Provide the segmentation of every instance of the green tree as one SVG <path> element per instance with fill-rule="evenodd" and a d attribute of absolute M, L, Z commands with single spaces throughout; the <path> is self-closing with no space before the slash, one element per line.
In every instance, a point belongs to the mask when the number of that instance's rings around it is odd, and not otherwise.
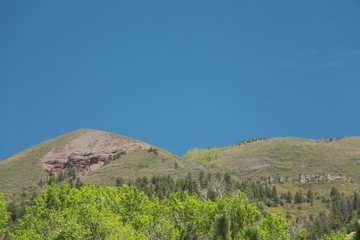
<path fill-rule="evenodd" d="M 347 235 L 345 233 L 341 232 L 333 232 L 329 234 L 324 236 L 322 239 L 318 239 L 321 240 L 342 240 L 347 239 Z"/>
<path fill-rule="evenodd" d="M 272 193 L 271 196 L 272 194 L 272 199 L 276 204 L 279 203 L 279 198 L 277 192 L 277 190 L 275 186 L 274 185 L 272 189 Z"/>
<path fill-rule="evenodd" d="M 56 179 L 55 180 L 55 175 L 53 171 L 53 169 L 50 169 L 48 180 L 48 184 L 54 183 Z"/>
<path fill-rule="evenodd" d="M 287 203 L 292 203 L 293 198 L 291 193 L 289 190 L 288 192 L 285 196 L 285 199 Z"/>
<path fill-rule="evenodd" d="M 260 240 L 261 234 L 261 232 L 259 228 L 255 226 L 252 226 L 248 228 L 244 231 L 244 235 L 243 238 L 247 240 Z"/>
<path fill-rule="evenodd" d="M 354 240 L 360 240 L 360 223 L 357 221 L 355 225 L 355 229 L 356 233 L 353 239 Z"/>
<path fill-rule="evenodd" d="M 122 177 L 118 177 L 117 179 L 116 177 L 116 187 L 122 186 L 125 182 L 123 178 Z"/>
<path fill-rule="evenodd" d="M 313 205 L 313 200 L 314 196 L 313 198 L 313 192 L 310 190 L 308 190 L 306 197 L 306 202 L 311 203 L 309 204 Z"/>
<path fill-rule="evenodd" d="M 6 207 L 2 193 L 0 193 L 0 238 L 3 239 L 4 239 L 6 231 L 7 231 L 8 221 L 10 215 L 7 211 Z"/>
<path fill-rule="evenodd" d="M 304 202 L 303 201 L 303 196 L 301 190 L 297 192 L 296 192 L 294 197 L 294 201 L 296 204 Z"/>
<path fill-rule="evenodd" d="M 186 192 L 180 192 L 173 194 L 171 194 L 169 198 L 163 200 L 164 208 L 168 210 L 167 216 L 171 216 L 170 220 L 179 233 L 179 239 L 192 239 L 199 238 L 203 236 L 208 236 L 210 230 L 216 213 L 216 204 L 210 200 L 204 201 L 200 200 L 197 195 L 190 195 Z"/>
<path fill-rule="evenodd" d="M 262 220 L 260 224 L 261 232 L 261 239 L 264 240 L 286 240 L 290 239 L 290 234 L 289 232 L 287 223 L 285 219 L 278 215 L 271 213 L 265 218 L 263 219 Z"/>
<path fill-rule="evenodd" d="M 226 213 L 230 220 L 230 225 L 231 239 L 235 239 L 238 234 L 242 234 L 242 231 L 246 229 L 254 224 L 256 218 L 259 214 L 255 205 L 249 202 L 249 201 L 245 194 L 241 192 L 236 193 L 238 194 L 234 194 L 227 196 L 221 197 L 216 200 L 217 208 L 218 213 Z"/>
<path fill-rule="evenodd" d="M 120 202 L 119 193 L 117 190 L 106 187 L 85 185 L 79 189 L 70 187 L 70 185 L 64 185 L 60 187 L 53 184 L 43 193 L 34 198 L 34 205 L 28 207 L 27 213 L 20 222 L 18 227 L 12 235 L 12 239 L 146 239 L 144 234 L 135 230 L 131 222 L 127 223 L 122 222 L 123 216 L 119 214 L 119 210 L 124 206 L 124 202 Z M 126 199 L 127 203 L 137 205 L 130 199 Z M 133 216 L 133 218 L 139 218 L 139 216 Z"/>
<path fill-rule="evenodd" d="M 220 215 L 218 215 L 216 216 L 214 226 L 214 235 L 213 239 L 216 240 L 230 240 L 230 220 L 228 216 L 224 213 Z"/>

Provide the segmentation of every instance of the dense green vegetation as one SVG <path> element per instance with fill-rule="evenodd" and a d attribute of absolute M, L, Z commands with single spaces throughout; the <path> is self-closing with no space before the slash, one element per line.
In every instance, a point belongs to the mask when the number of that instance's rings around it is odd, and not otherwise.
<path fill-rule="evenodd" d="M 290 191 L 286 193 L 278 192 L 275 186 L 270 187 L 247 183 L 242 181 L 233 181 L 229 173 L 206 174 L 202 172 L 195 176 L 189 175 L 185 178 L 174 179 L 169 176 L 138 177 L 135 181 L 126 182 L 123 178 L 116 179 L 116 187 L 108 187 L 99 185 L 65 184 L 57 187 L 54 181 L 50 181 L 50 185 L 46 185 L 46 191 L 38 196 L 32 196 L 31 200 L 18 203 L 8 202 L 6 212 L 4 203 L 0 204 L 0 216 L 4 216 L 0 228 L 8 239 L 345 239 L 346 234 L 357 229 L 356 221 L 360 216 L 360 200 L 357 192 L 347 195 L 339 192 L 337 188 L 332 188 L 326 199 L 316 199 L 318 195 L 310 190 L 306 192 L 296 191 L 294 195 Z M 270 210 L 282 205 L 294 205 L 298 207 L 315 204 L 322 202 L 329 207 L 317 215 L 305 214 L 293 218 Z M 49 180 L 59 177 L 49 176 Z"/>
<path fill-rule="evenodd" d="M 34 198 L 25 215 L 21 217 L 11 231 L 6 233 L 9 239 L 251 239 L 254 234 L 261 239 L 289 239 L 290 234 L 285 219 L 275 214 L 270 214 L 265 217 L 261 215 L 254 204 L 250 203 L 244 194 L 240 192 L 218 198 L 214 201 L 207 199 L 202 199 L 196 195 L 185 192 L 172 193 L 169 197 L 161 200 L 154 196 L 150 198 L 135 187 L 125 185 L 116 188 L 90 185 L 83 186 L 78 189 L 67 185 L 57 186 L 53 184 L 48 187 L 47 191 Z"/>

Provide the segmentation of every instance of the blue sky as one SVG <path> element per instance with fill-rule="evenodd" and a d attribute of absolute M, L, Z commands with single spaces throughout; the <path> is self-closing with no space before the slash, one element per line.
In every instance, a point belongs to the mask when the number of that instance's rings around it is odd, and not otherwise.
<path fill-rule="evenodd" d="M 243 139 L 258 137 L 296 136 L 307 138 L 324 138 L 360 135 L 360 2 L 356 0 L 310 0 L 192 1 L 0 1 L 0 111 L 0 159 L 64 133 L 82 128 L 105 130 L 138 139 L 168 150 L 180 156 L 193 147 L 203 148 L 230 145 Z"/>

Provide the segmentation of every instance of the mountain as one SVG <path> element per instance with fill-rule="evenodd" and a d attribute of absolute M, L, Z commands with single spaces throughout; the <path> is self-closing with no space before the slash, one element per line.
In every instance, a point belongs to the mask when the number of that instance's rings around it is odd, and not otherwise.
<path fill-rule="evenodd" d="M 287 177 L 301 181 L 301 178 L 308 178 L 328 180 L 327 178 L 332 178 L 335 180 L 353 181 L 358 181 L 360 176 L 360 137 L 347 137 L 335 139 L 319 140 L 313 140 L 289 137 L 277 138 L 254 141 L 246 141 L 232 146 L 210 149 L 194 149 L 187 152 L 183 157 L 188 160 L 211 167 L 219 167 L 231 172 L 242 178 L 257 179 L 270 177 L 284 180 Z"/>
<path fill-rule="evenodd" d="M 121 177 L 128 180 L 135 180 L 138 176 L 170 175 L 176 178 L 186 176 L 189 172 L 195 174 L 202 170 L 213 172 L 219 171 L 231 173 L 233 177 L 266 184 L 290 182 L 327 182 L 331 181 L 346 182 L 360 182 L 360 137 L 347 137 L 338 139 L 314 140 L 288 137 L 284 138 L 277 138 L 254 141 L 245 141 L 232 146 L 210 149 L 194 149 L 187 152 L 182 158 L 149 144 L 137 140 L 111 133 L 97 130 L 82 129 L 68 133 L 47 141 L 0 161 L 0 192 L 10 195 L 14 193 L 29 192 L 39 187 L 39 183 L 48 181 L 48 177 L 53 173 L 56 177 L 62 174 L 69 175 L 71 171 L 76 170 L 75 174 L 82 182 L 99 183 L 104 183 L 115 186 L 116 178 Z"/>
<path fill-rule="evenodd" d="M 76 168 L 76 175 L 83 182 L 115 184 L 116 178 L 121 177 L 128 179 L 134 179 L 138 176 L 160 174 L 169 174 L 173 176 L 183 176 L 192 171 L 197 171 L 202 168 L 196 164 L 181 158 L 164 150 L 140 141 L 111 133 L 97 130 L 83 129 L 68 133 L 47 141 L 0 161 L 0 191 L 8 195 L 13 193 L 28 192 L 38 187 L 40 181 L 48 178 L 50 172 L 58 175 Z"/>

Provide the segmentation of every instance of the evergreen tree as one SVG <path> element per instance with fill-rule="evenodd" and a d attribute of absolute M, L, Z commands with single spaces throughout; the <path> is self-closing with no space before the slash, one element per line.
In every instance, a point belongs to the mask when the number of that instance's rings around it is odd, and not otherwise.
<path fill-rule="evenodd" d="M 51 170 L 50 168 L 48 179 L 48 183 L 50 186 L 50 184 L 55 182 L 56 178 L 55 180 L 55 175 L 52 168 Z"/>
<path fill-rule="evenodd" d="M 58 183 L 62 182 L 65 178 L 64 172 L 62 171 L 60 171 L 57 175 L 57 181 Z"/>
<path fill-rule="evenodd" d="M 306 202 L 311 204 L 312 207 L 313 204 L 313 200 L 314 196 L 313 198 L 313 192 L 309 189 L 307 193 L 306 200 Z"/>
<path fill-rule="evenodd" d="M 297 192 L 296 192 L 294 197 L 294 201 L 296 204 L 304 202 L 303 201 L 303 196 L 301 190 Z"/>
<path fill-rule="evenodd" d="M 272 199 L 272 193 L 271 189 L 267 186 L 265 186 L 265 195 L 268 199 Z"/>
<path fill-rule="evenodd" d="M 207 191 L 207 198 L 214 202 L 216 199 L 216 195 L 215 191 L 214 191 L 210 189 L 210 190 Z"/>
<path fill-rule="evenodd" d="M 277 192 L 277 190 L 275 186 L 273 186 L 272 191 L 272 199 L 276 204 L 279 203 L 279 198 Z"/>
<path fill-rule="evenodd" d="M 79 189 L 83 184 L 78 176 L 76 179 L 75 186 L 75 188 Z"/>
<path fill-rule="evenodd" d="M 360 223 L 357 221 L 355 225 L 355 229 L 356 233 L 353 239 L 354 240 L 360 240 Z"/>
<path fill-rule="evenodd" d="M 246 240 L 260 240 L 260 234 L 261 236 L 260 230 L 256 227 L 250 227 L 245 230 L 244 236 Z"/>
<path fill-rule="evenodd" d="M 214 240 L 230 240 L 230 220 L 228 216 L 224 213 L 215 217 L 214 232 Z"/>
<path fill-rule="evenodd" d="M 199 174 L 199 180 L 200 186 L 201 188 L 205 188 L 206 187 L 205 184 L 206 180 L 205 182 L 205 176 L 203 171 L 202 170 Z"/>
<path fill-rule="evenodd" d="M 124 183 L 124 179 L 122 177 L 118 177 L 117 179 L 116 177 L 116 187 L 122 186 Z"/>
<path fill-rule="evenodd" d="M 289 190 L 288 192 L 285 196 L 285 199 L 287 203 L 292 203 L 293 198 L 291 193 Z"/>
<path fill-rule="evenodd" d="M 354 191 L 353 198 L 353 210 L 356 210 L 359 206 L 360 208 L 360 202 L 359 198 L 358 193 L 357 191 Z"/>
<path fill-rule="evenodd" d="M 224 175 L 224 180 L 226 184 L 230 185 L 232 182 L 231 176 L 230 173 L 226 172 Z"/>

